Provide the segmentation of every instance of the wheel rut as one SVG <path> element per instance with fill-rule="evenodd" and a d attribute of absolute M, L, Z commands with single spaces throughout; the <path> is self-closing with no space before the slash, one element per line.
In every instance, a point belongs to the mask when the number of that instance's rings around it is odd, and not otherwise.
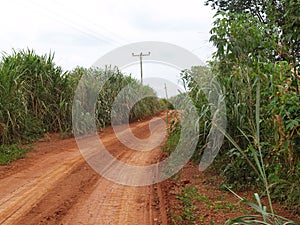
<path fill-rule="evenodd" d="M 24 159 L 13 163 L 13 165 L 0 167 L 0 224 L 101 224 L 131 225 L 138 224 L 152 225 L 159 224 L 166 224 L 166 209 L 159 184 L 137 187 L 121 185 L 108 180 L 98 174 L 85 162 L 78 149 L 74 138 L 61 140 L 57 139 L 36 143 L 33 151 Z M 160 154 L 159 147 L 147 152 L 135 151 L 127 148 L 115 137 L 113 129 L 109 127 L 102 131 L 99 136 L 107 149 L 116 159 L 130 164 L 149 165 L 157 162 Z M 146 138 L 150 136 L 149 119 L 130 125 L 132 132 L 140 138 Z M 107 166 L 107 170 L 116 166 L 114 162 Z M 165 118 L 162 113 L 160 118 Z"/>

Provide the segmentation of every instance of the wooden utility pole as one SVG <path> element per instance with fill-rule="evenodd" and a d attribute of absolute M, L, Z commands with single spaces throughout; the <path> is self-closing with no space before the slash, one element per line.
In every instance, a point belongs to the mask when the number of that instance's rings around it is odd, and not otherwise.
<path fill-rule="evenodd" d="M 148 54 L 143 54 L 142 51 L 140 54 L 136 54 L 132 53 L 132 56 L 135 57 L 140 57 L 140 65 L 141 79 L 141 84 L 143 84 L 143 76 L 142 61 L 142 57 L 145 56 L 150 56 L 150 52 L 146 53 Z"/>
<path fill-rule="evenodd" d="M 165 88 L 165 92 L 167 103 L 168 104 L 169 103 L 168 100 L 168 95 L 167 86 L 165 82 L 164 84 Z M 167 107 L 166 120 L 167 125 L 169 120 L 168 121 L 168 116 L 169 108 L 167 104 Z"/>
<path fill-rule="evenodd" d="M 165 92 L 166 98 L 168 101 L 168 93 L 166 83 L 164 83 L 165 87 Z"/>

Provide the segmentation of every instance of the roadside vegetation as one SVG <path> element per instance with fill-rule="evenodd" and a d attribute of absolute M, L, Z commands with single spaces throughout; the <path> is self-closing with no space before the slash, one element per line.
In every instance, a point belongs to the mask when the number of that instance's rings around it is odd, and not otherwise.
<path fill-rule="evenodd" d="M 104 87 L 98 95 L 95 113 L 97 127 L 100 128 L 110 125 L 110 121 L 111 107 L 115 98 L 123 87 L 130 84 L 150 95 L 155 95 L 154 91 L 148 86 L 143 86 L 136 80 L 123 74 L 116 68 L 101 68 L 87 69 L 79 67 L 71 71 L 65 71 L 54 63 L 54 54 L 38 55 L 32 50 L 22 50 L 18 51 L 13 51 L 12 54 L 3 54 L 0 63 L 0 164 L 6 164 L 16 159 L 23 157 L 24 153 L 30 149 L 27 145 L 46 134 L 55 132 L 60 133 L 63 137 L 72 135 L 72 108 L 74 93 L 81 77 L 93 71 L 94 78 L 101 79 L 110 76 Z M 157 97 L 148 97 L 135 104 L 130 114 L 130 120 L 134 121 L 156 113 L 162 109 L 162 105 L 159 101 Z M 89 115 L 81 115 L 83 124 L 85 120 L 89 119 Z M 83 101 L 79 104 L 83 107 L 90 107 Z M 86 92 L 82 92 L 83 96 L 89 94 L 86 88 Z M 84 129 L 84 127 L 76 127 L 79 129 Z"/>
<path fill-rule="evenodd" d="M 226 103 L 227 128 L 224 132 L 225 139 L 221 149 L 210 169 L 219 173 L 223 180 L 219 188 L 230 192 L 252 208 L 251 214 L 236 218 L 229 218 L 227 224 L 296 224 L 276 214 L 272 202 L 280 202 L 296 214 L 300 214 L 300 91 L 299 85 L 300 39 L 300 0 L 235 1 L 227 0 L 207 0 L 206 4 L 217 10 L 210 40 L 216 48 L 213 59 L 208 66 L 197 66 L 182 72 L 181 77 L 187 92 L 198 111 L 199 142 L 192 158 L 193 162 L 200 162 L 205 148 L 211 127 L 212 109 L 218 105 L 211 105 L 207 99 L 210 88 L 215 88 L 216 80 L 220 85 L 220 99 L 224 98 Z M 0 164 L 6 164 L 22 157 L 30 148 L 31 143 L 48 133 L 57 132 L 65 136 L 72 135 L 72 109 L 74 93 L 82 76 L 92 74 L 94 80 L 85 87 L 91 87 L 93 83 L 108 78 L 102 90 L 98 93 L 94 114 L 86 113 L 87 109 L 95 108 L 83 99 L 93 94 L 93 88 L 82 88 L 82 98 L 76 103 L 78 116 L 81 122 L 76 127 L 78 133 L 85 133 L 89 128 L 84 125 L 95 115 L 97 128 L 103 128 L 110 125 L 113 102 L 120 91 L 129 84 L 147 95 L 155 94 L 151 88 L 142 85 L 134 79 L 121 73 L 117 68 L 101 68 L 88 69 L 79 67 L 71 71 L 65 71 L 53 62 L 54 54 L 38 55 L 32 50 L 23 50 L 3 55 L 0 62 Z M 183 187 L 176 195 L 182 206 L 181 214 L 172 214 L 173 224 L 192 224 L 201 223 L 204 218 L 197 216 L 197 202 L 201 202 L 217 211 L 237 209 L 229 202 L 214 202 L 206 196 L 198 192 L 194 186 Z M 152 97 L 148 97 L 136 103 L 130 112 L 130 122 L 155 114 L 165 107 L 171 108 L 167 101 Z M 163 149 L 168 155 L 174 150 L 180 137 L 180 119 L 172 120 L 169 130 L 169 137 Z M 254 202 L 242 198 L 235 193 L 242 190 L 255 190 Z M 129 105 L 132 95 L 122 96 L 128 103 L 115 109 L 117 114 Z M 199 86 L 199 79 L 208 85 L 205 90 Z M 127 118 L 117 117 L 117 123 L 122 123 Z M 266 206 L 261 203 L 263 198 L 268 200 Z"/>
<path fill-rule="evenodd" d="M 218 81 L 226 102 L 227 129 L 224 131 L 225 139 L 221 149 L 216 159 L 210 168 L 219 173 L 223 179 L 222 189 L 229 190 L 233 193 L 238 190 L 253 190 L 258 194 L 255 194 L 255 202 L 240 199 L 254 208 L 256 216 L 246 216 L 231 220 L 227 224 L 290 224 L 284 218 L 277 216 L 272 206 L 273 201 L 280 202 L 299 215 L 300 211 L 300 93 L 299 83 L 300 39 L 299 29 L 300 25 L 300 2 L 291 0 L 258 2 L 254 1 L 228 1 L 208 0 L 207 3 L 217 10 L 210 40 L 217 49 L 212 60 L 207 67 L 196 67 L 182 72 L 182 79 L 190 97 L 199 111 L 199 139 L 198 146 L 192 160 L 200 162 L 211 127 L 211 110 L 213 106 L 208 103 L 207 94 L 196 82 L 202 77 L 210 77 L 208 84 L 213 89 L 213 80 Z M 172 129 L 169 135 L 170 139 L 166 143 L 165 149 L 170 152 L 180 136 L 180 129 Z M 261 204 L 261 198 L 268 198 L 268 203 L 266 207 Z"/>

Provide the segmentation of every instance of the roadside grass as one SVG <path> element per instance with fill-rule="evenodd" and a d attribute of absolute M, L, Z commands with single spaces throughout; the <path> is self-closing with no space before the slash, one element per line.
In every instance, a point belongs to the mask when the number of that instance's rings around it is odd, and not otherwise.
<path fill-rule="evenodd" d="M 258 224 L 273 225 L 300 224 L 277 214 L 273 208 L 274 191 L 272 193 L 272 187 L 278 185 L 283 182 L 287 183 L 284 179 L 280 180 L 278 179 L 274 181 L 270 179 L 269 167 L 270 167 L 264 153 L 268 151 L 268 146 L 263 141 L 263 131 L 261 121 L 262 116 L 261 113 L 262 109 L 261 104 L 261 80 L 257 78 L 255 82 L 256 91 L 251 112 L 253 116 L 252 121 L 253 128 L 248 136 L 241 127 L 236 126 L 236 130 L 240 132 L 239 136 L 244 137 L 244 145 L 241 145 L 236 137 L 230 134 L 228 131 L 218 127 L 219 131 L 225 136 L 227 140 L 233 147 L 235 153 L 241 157 L 243 163 L 249 167 L 246 171 L 247 176 L 250 176 L 255 179 L 256 183 L 251 184 L 257 188 L 258 188 L 257 192 L 262 190 L 261 196 L 257 193 L 254 194 L 254 200 L 250 201 L 239 196 L 229 187 L 226 188 L 243 203 L 252 209 L 247 212 L 242 212 L 244 215 L 237 217 L 228 219 L 226 224 L 230 225 L 243 224 L 251 225 Z M 210 210 L 223 210 L 224 214 L 226 211 L 239 210 L 234 205 L 221 201 L 214 201 L 212 205 L 205 196 L 200 196 L 200 200 L 205 203 L 206 203 Z M 185 217 L 185 211 L 194 211 L 197 213 L 193 204 L 190 204 L 189 199 L 186 200 L 185 194 L 176 197 L 184 204 L 182 211 L 181 217 L 177 215 L 176 218 L 185 218 L 184 222 L 192 218 L 191 223 L 182 223 L 185 224 L 196 224 L 194 217 Z M 176 142 L 176 137 L 179 136 L 177 130 L 170 130 L 176 134 L 169 134 L 169 138 L 170 142 L 166 141 L 167 152 L 172 152 L 174 149 L 174 145 Z M 263 205 L 261 199 L 264 195 L 267 199 L 267 204 Z M 291 193 L 297 198 L 300 194 L 294 194 L 295 190 L 291 190 Z M 241 170 L 242 166 L 235 166 L 236 171 Z M 294 205 L 295 211 L 299 205 L 298 203 Z M 297 189 L 298 183 L 297 181 L 295 185 Z M 185 210 L 187 206 L 190 210 Z M 236 182 L 237 180 L 242 177 L 237 177 Z M 212 220 L 210 224 L 214 224 Z M 173 223 L 177 225 L 181 223 Z M 286 192 L 285 195 L 289 195 Z"/>
<path fill-rule="evenodd" d="M 24 147 L 17 145 L 1 145 L 0 148 L 0 165 L 6 165 L 16 160 L 24 157 L 26 152 L 30 151 L 32 149 L 29 147 Z"/>
<path fill-rule="evenodd" d="M 101 129 L 107 126 L 111 125 L 111 114 L 116 115 L 115 121 L 119 123 L 127 122 L 126 114 L 123 113 L 124 109 L 131 109 L 129 115 L 129 122 L 136 121 L 157 113 L 163 109 L 171 106 L 166 106 L 166 101 L 160 101 L 151 87 L 142 85 L 138 80 L 124 74 L 116 67 L 93 68 L 87 69 L 82 67 L 78 67 L 71 71 L 65 71 L 59 66 L 54 63 L 54 53 L 42 55 L 36 54 L 34 50 L 26 49 L 28 50 L 13 50 L 11 54 L 0 54 L 0 165 L 7 164 L 24 156 L 24 153 L 31 150 L 20 146 L 23 144 L 33 143 L 48 134 L 59 133 L 62 138 L 67 138 L 71 136 L 75 133 L 79 135 L 89 133 L 91 128 L 90 121 L 95 120 L 96 129 Z M 95 109 L 87 100 L 93 97 L 95 98 Z M 124 92 L 120 92 L 130 84 L 132 91 Z M 138 99 L 139 95 L 144 96 L 151 96 L 142 99 L 135 103 L 133 99 Z M 112 105 L 118 96 L 122 104 Z M 78 98 L 74 99 L 75 89 L 81 94 Z M 99 92 L 97 84 L 103 84 L 103 88 Z"/>
<path fill-rule="evenodd" d="M 245 205 L 238 202 L 234 203 L 228 201 L 224 195 L 219 195 L 214 197 L 208 196 L 200 191 L 197 187 L 191 186 L 183 186 L 177 193 L 175 198 L 179 202 L 178 206 L 176 203 L 169 211 L 171 216 L 171 220 L 172 224 L 176 225 L 199 224 L 218 224 L 208 218 L 208 214 L 224 214 L 232 212 L 237 212 L 242 213 L 245 209 Z"/>
<path fill-rule="evenodd" d="M 198 224 L 196 223 L 197 215 L 197 211 L 198 209 L 195 203 L 195 202 L 200 196 L 198 193 L 196 188 L 189 186 L 182 188 L 181 193 L 177 194 L 175 198 L 179 200 L 182 207 L 182 211 L 181 214 L 177 214 L 174 209 L 170 211 L 171 213 L 172 223 L 176 225 L 187 224 Z"/>

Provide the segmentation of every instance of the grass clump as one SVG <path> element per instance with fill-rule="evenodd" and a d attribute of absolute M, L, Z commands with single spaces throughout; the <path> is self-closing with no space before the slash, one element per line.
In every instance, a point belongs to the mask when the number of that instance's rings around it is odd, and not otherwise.
<path fill-rule="evenodd" d="M 30 149 L 31 148 L 24 147 L 17 145 L 6 145 L 2 144 L 4 145 L 0 145 L 0 165 L 6 165 L 12 162 L 13 161 L 24 157 L 25 153 L 29 151 Z"/>

